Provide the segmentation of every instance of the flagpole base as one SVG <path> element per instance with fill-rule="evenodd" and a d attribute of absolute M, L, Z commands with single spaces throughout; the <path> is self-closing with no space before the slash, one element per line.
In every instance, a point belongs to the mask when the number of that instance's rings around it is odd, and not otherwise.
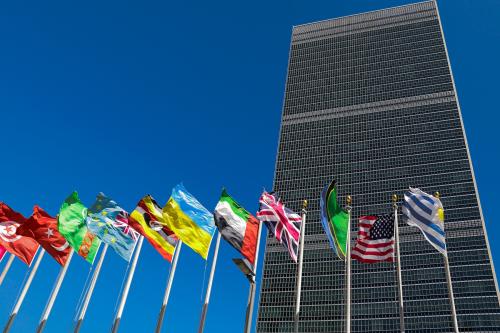
<path fill-rule="evenodd" d="M 41 321 L 37 329 L 36 333 L 40 333 L 43 332 L 44 329 L 46 325 L 47 320 L 45 319 Z"/>
<path fill-rule="evenodd" d="M 155 333 L 160 333 L 161 331 L 162 326 L 164 317 L 166 310 L 166 305 L 163 305 L 161 308 L 159 315 L 159 316 L 156 328 Z"/>
<path fill-rule="evenodd" d="M 116 333 L 118 332 L 118 328 L 120 323 L 120 319 L 122 318 L 116 318 L 113 325 L 111 333 L 112 331 L 112 333 Z"/>
<path fill-rule="evenodd" d="M 77 322 L 76 326 L 75 327 L 74 333 L 78 333 L 80 331 L 83 321 L 83 319 L 79 319 Z"/>
<path fill-rule="evenodd" d="M 3 333 L 8 333 L 10 330 L 13 324 L 15 318 L 17 314 L 18 313 L 14 313 L 12 314 L 11 314 L 7 323 L 3 331 Z"/>

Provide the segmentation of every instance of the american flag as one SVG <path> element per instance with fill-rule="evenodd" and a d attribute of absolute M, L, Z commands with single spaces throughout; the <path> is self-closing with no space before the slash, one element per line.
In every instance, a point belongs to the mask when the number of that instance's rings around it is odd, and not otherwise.
<path fill-rule="evenodd" d="M 372 263 L 385 261 L 390 262 L 394 262 L 394 214 L 387 214 L 389 215 L 371 216 L 363 216 L 359 218 L 358 237 L 354 248 L 352 249 L 351 258 L 366 263 Z"/>
<path fill-rule="evenodd" d="M 297 262 L 301 224 L 302 220 L 301 216 L 287 208 L 271 193 L 264 192 L 261 196 L 259 201 L 260 205 L 259 211 L 257 213 L 257 217 L 260 221 L 265 223 L 271 233 L 275 236 L 277 240 L 287 248 L 289 253 L 294 261 Z"/>

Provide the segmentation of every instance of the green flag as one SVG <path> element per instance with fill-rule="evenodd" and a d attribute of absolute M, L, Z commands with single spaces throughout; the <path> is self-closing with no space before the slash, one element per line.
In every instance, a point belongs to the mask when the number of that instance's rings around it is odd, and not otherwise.
<path fill-rule="evenodd" d="M 87 217 L 87 209 L 79 200 L 77 192 L 75 191 L 65 200 L 60 209 L 58 217 L 58 230 L 78 254 L 90 263 L 92 264 L 100 244 L 100 240 L 88 230 L 85 222 Z"/>
<path fill-rule="evenodd" d="M 347 211 L 341 208 L 337 200 L 337 193 L 335 181 L 332 181 L 322 192 L 320 203 L 321 217 L 322 224 L 324 228 L 332 248 L 341 260 L 345 260 L 346 252 L 346 244 L 348 220 L 348 215 Z"/>

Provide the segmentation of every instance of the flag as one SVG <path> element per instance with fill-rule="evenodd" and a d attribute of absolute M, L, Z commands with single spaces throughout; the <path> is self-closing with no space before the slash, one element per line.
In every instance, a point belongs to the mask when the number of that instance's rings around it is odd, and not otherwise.
<path fill-rule="evenodd" d="M 128 213 L 124 210 L 114 201 L 103 194 L 99 193 L 93 206 L 88 209 L 87 226 L 91 232 L 97 236 L 101 241 L 107 244 L 111 247 L 125 260 L 130 261 L 134 248 L 139 236 L 138 232 L 131 228 L 128 222 Z"/>
<path fill-rule="evenodd" d="M 70 251 L 69 243 L 66 240 L 59 232 L 57 228 L 57 220 L 51 216 L 38 206 L 35 206 L 32 214 L 25 223 L 18 228 L 18 234 L 34 239 L 61 265 L 65 264 L 69 255 Z"/>
<path fill-rule="evenodd" d="M 257 217 L 260 221 L 265 223 L 268 229 L 278 241 L 286 247 L 292 259 L 297 262 L 301 226 L 302 224 L 302 217 L 287 208 L 271 193 L 264 192 L 261 196 L 259 201 L 260 205 Z"/>
<path fill-rule="evenodd" d="M 394 217 L 393 213 L 388 215 L 372 216 L 363 216 L 359 218 L 358 233 L 358 237 L 351 253 L 351 258 L 366 263 L 372 263 L 385 261 L 390 262 L 394 262 Z"/>
<path fill-rule="evenodd" d="M 190 247 L 203 258 L 207 259 L 208 254 L 212 238 L 216 228 L 215 225 L 213 215 L 204 207 L 188 192 L 182 184 L 179 184 L 173 188 L 171 196 L 163 209 L 163 214 L 166 224 L 177 236 L 184 243 Z"/>
<path fill-rule="evenodd" d="M 337 196 L 336 182 L 332 181 L 322 192 L 320 202 L 321 221 L 331 247 L 341 260 L 345 260 L 346 254 L 348 221 L 349 217 L 347 211 L 341 208 L 338 203 Z"/>
<path fill-rule="evenodd" d="M 157 251 L 167 260 L 171 262 L 174 251 L 178 241 L 177 236 L 167 227 L 163 217 L 162 210 L 156 202 L 149 194 L 140 200 L 135 209 L 129 216 L 129 225 L 146 238 Z"/>
<path fill-rule="evenodd" d="M 224 190 L 223 191 L 214 212 L 215 223 L 223 238 L 227 241 L 247 259 L 250 263 L 254 264 L 256 251 L 259 221 L 242 207 Z"/>
<path fill-rule="evenodd" d="M 416 188 L 410 188 L 410 190 L 404 194 L 404 202 L 402 210 L 404 215 L 408 218 L 407 223 L 409 225 L 418 227 L 421 231 L 429 243 L 440 252 L 446 256 L 446 244 L 444 226 L 444 212 L 442 204 L 439 199 Z"/>
<path fill-rule="evenodd" d="M 15 255 L 25 263 L 30 265 L 37 251 L 39 246 L 37 242 L 31 238 L 22 236 L 17 234 L 17 228 L 24 224 L 26 222 L 26 218 L 21 214 L 12 210 L 9 206 L 4 203 L 0 202 L 0 246 L 4 247 L 9 252 Z"/>
<path fill-rule="evenodd" d="M 88 262 L 92 264 L 100 244 L 100 240 L 94 234 L 90 232 L 85 222 L 87 217 L 87 209 L 81 202 L 76 191 L 69 196 L 61 206 L 58 218 L 58 230 L 69 243 L 74 250 Z"/>
<path fill-rule="evenodd" d="M 3 258 L 6 252 L 6 249 L 2 246 L 0 244 L 0 263 Z"/>

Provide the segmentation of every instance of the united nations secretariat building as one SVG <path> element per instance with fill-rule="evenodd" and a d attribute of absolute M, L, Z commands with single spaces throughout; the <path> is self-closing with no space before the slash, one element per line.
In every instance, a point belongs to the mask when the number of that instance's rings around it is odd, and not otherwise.
<path fill-rule="evenodd" d="M 333 179 L 337 180 L 341 203 L 348 193 L 352 196 L 352 240 L 356 235 L 359 215 L 390 213 L 391 195 L 395 193 L 400 198 L 410 185 L 431 193 L 440 192 L 445 211 L 445 227 L 458 324 L 461 332 L 500 332 L 500 312 L 498 288 L 460 110 L 437 6 L 433 0 L 414 4 L 297 26 L 292 31 L 288 70 L 275 175 L 274 189 L 293 211 L 300 211 L 302 199 L 309 199 L 305 245 L 299 332 L 345 332 L 345 263 L 336 258 L 329 245 L 320 221 L 319 199 L 322 189 Z M 443 258 L 424 238 L 418 229 L 407 225 L 401 214 L 399 219 L 404 307 L 404 320 L 407 333 L 454 332 Z M 352 261 L 352 332 L 400 332 L 399 307 L 394 263 L 364 264 Z M 292 332 L 294 328 L 296 265 L 289 257 L 287 250 L 273 238 L 267 238 L 257 323 L 257 333 Z"/>

